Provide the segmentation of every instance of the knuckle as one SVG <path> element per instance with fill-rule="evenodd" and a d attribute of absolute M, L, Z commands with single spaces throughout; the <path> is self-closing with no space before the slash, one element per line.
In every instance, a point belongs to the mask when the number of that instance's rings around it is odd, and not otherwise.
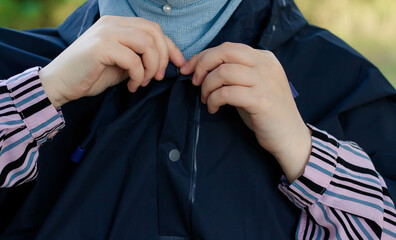
<path fill-rule="evenodd" d="M 102 24 L 107 22 L 109 17 L 110 16 L 106 15 L 101 17 L 100 17 L 98 21 L 96 23 L 98 24 Z"/>
<path fill-rule="evenodd" d="M 144 46 L 145 46 L 150 49 L 155 48 L 155 41 L 153 37 L 149 35 L 146 35 L 145 39 L 144 40 Z"/>
<path fill-rule="evenodd" d="M 213 95 L 212 94 L 208 96 L 207 97 L 207 105 L 209 106 L 213 106 L 215 102 Z"/>
<path fill-rule="evenodd" d="M 272 59 L 276 59 L 276 58 L 273 52 L 267 50 L 263 50 L 263 52 L 268 58 Z"/>
<path fill-rule="evenodd" d="M 146 64 L 144 69 L 145 69 L 146 74 L 151 77 L 153 77 L 155 74 L 157 69 L 155 65 L 154 64 L 156 63 L 152 63 L 150 64 Z"/>
<path fill-rule="evenodd" d="M 154 30 L 162 32 L 162 28 L 161 28 L 160 24 L 156 23 L 157 22 L 152 22 L 152 25 Z"/>
<path fill-rule="evenodd" d="M 103 50 L 106 50 L 109 46 L 109 40 L 106 38 L 101 37 L 94 38 L 96 39 L 92 41 L 90 45 L 92 47 L 89 49 L 93 49 L 96 52 L 106 52 Z"/>
<path fill-rule="evenodd" d="M 236 43 L 228 42 L 223 42 L 225 43 L 221 44 L 221 46 L 223 49 L 227 49 L 231 47 L 234 47 L 232 46 Z"/>
<path fill-rule="evenodd" d="M 223 87 L 219 89 L 219 94 L 220 98 L 224 99 L 225 100 L 229 99 L 230 95 L 230 93 L 229 88 Z"/>
<path fill-rule="evenodd" d="M 158 23 L 146 20 L 147 22 L 147 29 L 148 33 L 153 34 L 151 35 L 159 37 L 162 32 L 162 29 L 160 25 L 159 23 L 158 25 Z"/>
<path fill-rule="evenodd" d="M 276 60 L 277 62 L 277 59 L 275 55 L 273 54 L 275 53 L 269 52 L 268 55 L 272 60 Z"/>
<path fill-rule="evenodd" d="M 173 49 L 168 47 L 167 43 L 164 41 L 164 47 L 160 49 L 163 51 L 164 56 L 166 59 L 167 60 L 168 60 L 171 53 L 169 52 L 173 50 Z"/>
<path fill-rule="evenodd" d="M 266 50 L 262 50 L 258 53 L 262 56 L 260 56 L 268 65 L 273 67 L 277 66 L 279 62 L 277 58 L 274 54 L 273 52 Z"/>
<path fill-rule="evenodd" d="M 111 35 L 112 36 L 114 35 L 110 33 L 111 28 L 110 28 L 106 25 L 100 25 L 96 27 L 95 32 L 97 36 L 96 37 L 100 39 L 106 40 L 110 39 Z"/>
<path fill-rule="evenodd" d="M 251 51 L 253 48 L 245 44 L 241 43 L 227 42 L 225 42 L 219 46 L 223 47 L 222 48 L 226 50 L 231 49 L 235 49 L 235 48 L 246 51 Z"/>
<path fill-rule="evenodd" d="M 139 57 L 136 56 L 131 59 L 131 64 L 134 69 L 138 69 L 141 65 L 141 61 Z"/>
<path fill-rule="evenodd" d="M 99 24 L 97 25 L 96 25 L 94 29 L 97 34 L 102 34 L 106 28 L 104 24 Z"/>
<path fill-rule="evenodd" d="M 99 24 L 109 24 L 113 23 L 114 19 L 114 16 L 106 15 L 104 16 L 102 16 L 98 21 Z"/>
<path fill-rule="evenodd" d="M 201 93 L 202 98 L 206 99 L 204 98 L 206 98 L 209 103 L 209 100 L 213 97 L 210 95 L 209 94 L 207 91 L 203 91 L 203 89 Z"/>
<path fill-rule="evenodd" d="M 168 56 L 166 57 L 162 57 L 162 59 L 160 59 L 160 64 L 159 68 L 162 68 L 160 69 L 158 70 L 160 70 L 163 68 L 166 68 L 169 62 L 169 58 Z"/>
<path fill-rule="evenodd" d="M 167 50 L 169 55 L 169 52 L 174 53 L 176 53 L 178 50 L 177 46 L 174 44 L 170 44 L 166 45 L 168 46 Z"/>
<path fill-rule="evenodd" d="M 251 46 L 244 44 L 240 44 L 239 42 L 238 46 L 240 47 L 241 51 L 252 52 L 254 50 Z"/>
<path fill-rule="evenodd" d="M 224 78 L 228 75 L 229 71 L 229 70 L 226 65 L 223 64 L 221 65 L 217 68 L 218 70 L 217 69 L 217 74 L 219 78 Z"/>
<path fill-rule="evenodd" d="M 163 50 L 164 54 L 162 57 L 161 62 L 162 60 L 162 63 L 167 65 L 169 61 L 170 55 L 169 50 L 166 48 Z"/>
<path fill-rule="evenodd" d="M 212 52 L 206 51 L 208 52 L 203 52 L 203 53 L 199 59 L 197 60 L 196 67 L 197 68 L 201 71 L 204 71 L 207 66 L 206 66 L 209 61 L 210 63 L 211 58 L 213 57 L 211 53 Z"/>
<path fill-rule="evenodd" d="M 203 67 L 202 65 L 203 61 L 203 57 L 199 59 L 196 64 L 195 69 L 195 74 L 197 74 L 197 75 L 201 73 L 202 71 L 203 73 Z"/>

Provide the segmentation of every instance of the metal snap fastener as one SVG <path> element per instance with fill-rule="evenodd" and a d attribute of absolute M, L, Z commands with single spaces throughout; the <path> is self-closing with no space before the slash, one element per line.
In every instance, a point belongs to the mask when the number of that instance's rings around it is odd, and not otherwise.
<path fill-rule="evenodd" d="M 169 153 L 169 159 L 173 162 L 175 162 L 179 160 L 180 158 L 180 151 L 176 149 L 172 149 Z"/>

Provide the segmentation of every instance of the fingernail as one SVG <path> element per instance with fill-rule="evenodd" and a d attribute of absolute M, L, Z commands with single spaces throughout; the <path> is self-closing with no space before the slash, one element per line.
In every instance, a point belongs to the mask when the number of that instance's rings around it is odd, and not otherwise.
<path fill-rule="evenodd" d="M 218 108 L 209 109 L 208 107 L 208 112 L 211 114 L 215 114 L 218 110 Z"/>
<path fill-rule="evenodd" d="M 188 61 L 186 58 L 183 58 L 182 62 L 182 66 L 187 65 Z"/>
<path fill-rule="evenodd" d="M 180 70 L 184 71 L 185 72 L 187 68 L 187 62 L 183 62 L 180 66 L 180 68 L 179 66 Z"/>
<path fill-rule="evenodd" d="M 151 79 L 149 76 L 148 78 L 146 78 L 143 82 L 144 84 L 148 83 Z"/>
<path fill-rule="evenodd" d="M 162 69 L 159 73 L 160 80 L 161 79 L 163 79 L 165 75 L 166 70 L 164 69 Z"/>
<path fill-rule="evenodd" d="M 195 86 L 196 84 L 197 78 L 195 74 L 194 74 L 192 78 L 192 82 Z"/>
<path fill-rule="evenodd" d="M 133 89 L 133 93 L 134 93 L 138 90 L 138 86 Z"/>
<path fill-rule="evenodd" d="M 181 65 L 180 70 L 181 72 L 185 72 L 184 71 L 187 65 L 187 63 L 185 63 Z"/>
<path fill-rule="evenodd" d="M 150 79 L 146 79 L 143 84 L 142 86 L 144 86 L 144 87 L 148 85 L 150 81 Z"/>

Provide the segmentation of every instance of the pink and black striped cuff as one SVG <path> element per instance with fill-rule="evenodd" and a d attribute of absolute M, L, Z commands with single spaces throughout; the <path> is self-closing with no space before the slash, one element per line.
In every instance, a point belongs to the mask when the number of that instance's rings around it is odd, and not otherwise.
<path fill-rule="evenodd" d="M 47 97 L 42 86 L 39 76 L 40 67 L 35 67 L 27 70 L 22 73 L 7 80 L 6 84 L 15 107 L 35 140 L 37 141 L 39 145 L 47 140 L 48 136 L 53 136 L 56 131 L 63 127 L 65 123 L 61 112 L 56 109 L 55 108 Z"/>

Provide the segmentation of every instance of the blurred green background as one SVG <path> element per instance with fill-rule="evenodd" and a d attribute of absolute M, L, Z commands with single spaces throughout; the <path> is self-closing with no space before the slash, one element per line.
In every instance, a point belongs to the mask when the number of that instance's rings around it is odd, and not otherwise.
<path fill-rule="evenodd" d="M 297 4 L 307 18 L 311 23 L 327 29 L 339 36 L 373 62 L 396 87 L 396 0 L 295 0 Z M 52 27 L 59 24 L 76 8 L 82 4 L 85 0 L 0 0 L 0 27 L 20 29 L 25 29 L 41 27 Z"/>

